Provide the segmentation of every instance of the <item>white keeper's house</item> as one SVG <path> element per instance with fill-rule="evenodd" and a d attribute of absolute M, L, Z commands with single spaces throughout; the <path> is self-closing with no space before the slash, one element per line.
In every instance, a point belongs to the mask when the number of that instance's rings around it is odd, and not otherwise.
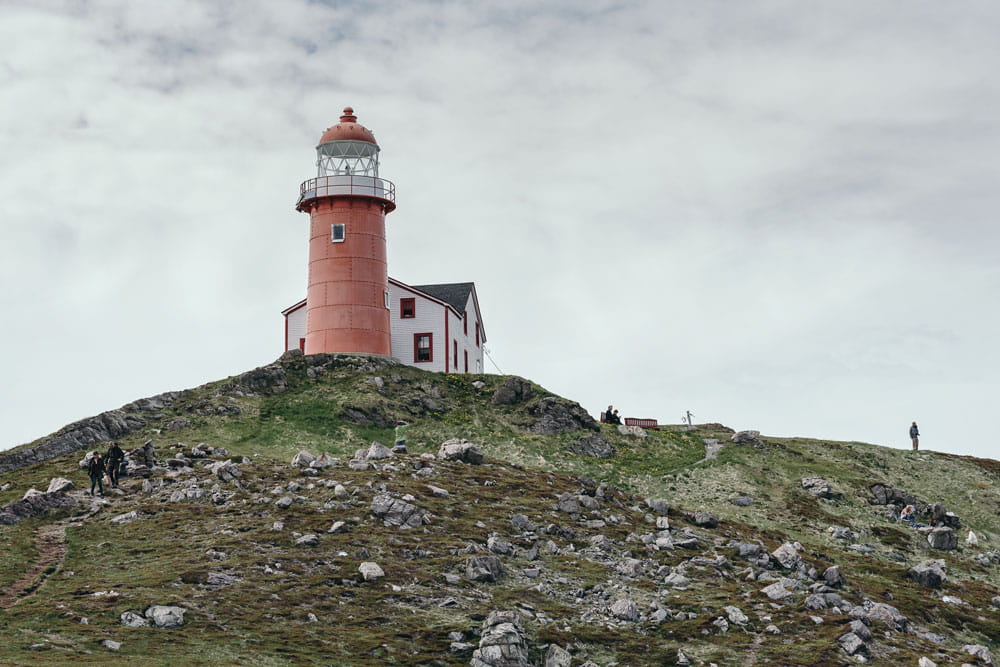
<path fill-rule="evenodd" d="M 411 286 L 389 277 L 388 282 L 388 307 L 390 311 L 391 355 L 403 363 L 431 371 L 451 373 L 484 373 L 484 347 L 486 336 L 474 282 Z M 307 303 L 304 299 L 282 311 L 285 322 L 285 350 L 305 349 Z"/>

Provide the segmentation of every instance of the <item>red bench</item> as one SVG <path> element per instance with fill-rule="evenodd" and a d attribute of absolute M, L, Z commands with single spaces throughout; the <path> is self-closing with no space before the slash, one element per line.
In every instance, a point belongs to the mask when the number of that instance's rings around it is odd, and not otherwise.
<path fill-rule="evenodd" d="M 624 422 L 625 426 L 635 426 L 647 429 L 658 430 L 658 424 L 656 419 L 638 418 L 625 417 Z"/>

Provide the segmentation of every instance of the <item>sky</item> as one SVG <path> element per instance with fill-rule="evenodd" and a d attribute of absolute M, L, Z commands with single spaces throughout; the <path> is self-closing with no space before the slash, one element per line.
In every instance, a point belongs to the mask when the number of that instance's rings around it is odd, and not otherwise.
<path fill-rule="evenodd" d="M 36 439 L 69 423 L 156 393 L 192 387 L 272 362 L 283 350 L 282 310 L 305 296 L 308 218 L 294 209 L 300 182 L 315 176 L 315 144 L 349 105 L 382 147 L 380 175 L 396 183 L 398 209 L 387 217 L 389 275 L 409 284 L 475 281 L 488 337 L 487 371 L 521 375 L 598 413 L 611 402 L 626 415 L 677 423 L 688 409 L 695 420 L 772 435 L 860 441 L 908 449 L 908 426 L 917 420 L 926 449 L 998 458 L 995 430 L 1000 382 L 1000 186 L 1000 5 L 993 2 L 612 1 L 400 2 L 1 0 L 0 22 L 0 450 Z"/>

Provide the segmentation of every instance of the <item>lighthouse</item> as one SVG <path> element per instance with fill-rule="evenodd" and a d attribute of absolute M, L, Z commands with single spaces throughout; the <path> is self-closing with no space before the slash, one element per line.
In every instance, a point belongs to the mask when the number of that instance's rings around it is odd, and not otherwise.
<path fill-rule="evenodd" d="M 385 215 L 395 209 L 395 184 L 379 177 L 379 147 L 372 132 L 358 123 L 352 108 L 346 107 L 339 123 L 325 130 L 317 146 L 317 176 L 302 183 L 296 209 L 310 215 L 308 280 L 304 353 L 355 353 L 391 356 L 390 308 L 385 226 Z"/>

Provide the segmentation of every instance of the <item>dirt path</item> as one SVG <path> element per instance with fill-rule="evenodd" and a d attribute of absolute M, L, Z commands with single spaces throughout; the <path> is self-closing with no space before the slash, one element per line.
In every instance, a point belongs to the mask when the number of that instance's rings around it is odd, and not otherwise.
<path fill-rule="evenodd" d="M 66 523 L 59 522 L 41 527 L 36 534 L 36 546 L 38 550 L 38 556 L 21 578 L 0 593 L 0 610 L 9 608 L 38 588 L 48 576 L 47 571 L 50 567 L 62 561 L 67 551 L 65 540 Z"/>
<path fill-rule="evenodd" d="M 705 445 L 705 456 L 691 465 L 697 465 L 706 461 L 716 458 L 719 452 L 723 448 L 723 444 L 718 441 L 720 440 L 713 438 L 703 438 L 703 442 Z"/>

